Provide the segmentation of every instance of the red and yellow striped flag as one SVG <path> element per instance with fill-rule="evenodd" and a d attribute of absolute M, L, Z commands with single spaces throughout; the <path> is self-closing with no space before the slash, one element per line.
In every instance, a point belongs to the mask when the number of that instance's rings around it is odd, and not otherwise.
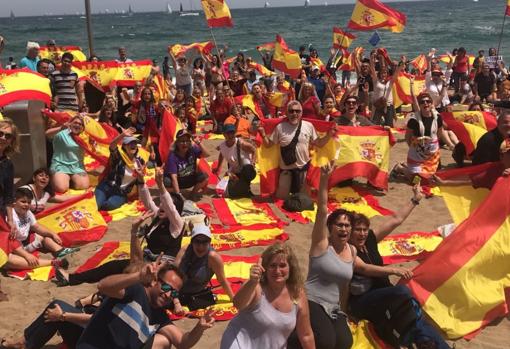
<path fill-rule="evenodd" d="M 51 102 L 51 92 L 49 79 L 39 74 L 26 69 L 6 70 L 0 69 L 0 107 L 1 107 L 19 100 L 40 100 L 49 106 Z"/>
<path fill-rule="evenodd" d="M 401 72 L 393 85 L 392 93 L 395 107 L 399 107 L 403 104 L 411 104 L 413 103 L 410 91 L 410 79 L 413 75 L 403 72 Z M 425 76 L 415 76 L 414 83 L 414 92 L 416 96 L 420 93 L 425 89 Z"/>
<path fill-rule="evenodd" d="M 422 54 L 418 56 L 410 62 L 418 71 L 420 75 L 424 73 L 427 69 L 427 65 L 428 65 L 426 56 L 423 54 Z"/>
<path fill-rule="evenodd" d="M 507 6 L 506 4 L 505 14 L 506 16 L 510 16 L 510 0 L 507 0 Z"/>
<path fill-rule="evenodd" d="M 150 74 L 152 67 L 152 60 L 141 60 L 128 63 L 118 63 L 117 72 L 114 79 L 116 86 L 121 87 L 132 87 L 138 82 L 144 81 Z"/>
<path fill-rule="evenodd" d="M 284 40 L 280 35 L 276 35 L 275 49 L 272 62 L 273 68 L 277 69 L 294 78 L 296 78 L 300 75 L 302 67 L 300 58 L 298 53 L 288 48 L 287 44 Z"/>
<path fill-rule="evenodd" d="M 248 94 L 246 95 L 242 95 L 234 97 L 235 103 L 237 104 L 241 104 L 243 107 L 248 108 L 260 118 L 265 118 L 265 117 L 259 105 L 255 103 L 254 98 L 252 94 Z"/>
<path fill-rule="evenodd" d="M 185 45 L 177 44 L 168 46 L 168 51 L 172 56 L 177 57 L 185 54 L 188 50 L 195 49 L 200 53 L 207 54 L 209 54 L 214 47 L 214 45 L 212 41 L 206 41 L 208 42 L 191 43 L 193 44 Z"/>
<path fill-rule="evenodd" d="M 345 49 L 349 48 L 351 44 L 356 38 L 354 34 L 346 32 L 341 29 L 337 27 L 333 27 L 333 47 L 340 49 L 342 48 Z"/>
<path fill-rule="evenodd" d="M 507 192 L 510 187 L 510 177 L 501 177 L 488 196 L 466 221 L 456 228 L 430 256 L 423 263 L 413 270 L 414 276 L 408 285 L 426 312 L 446 334 L 448 338 L 471 337 L 482 328 L 494 320 L 508 314 L 507 295 L 510 287 L 510 275 L 508 267 L 510 263 L 510 197 Z"/>
<path fill-rule="evenodd" d="M 181 123 L 169 110 L 165 109 L 163 115 L 160 139 L 159 143 L 158 148 L 162 161 L 166 162 L 176 137 L 177 132 L 182 129 Z"/>
<path fill-rule="evenodd" d="M 259 51 L 273 51 L 275 48 L 275 44 L 274 42 L 270 42 L 258 46 L 255 48 Z"/>
<path fill-rule="evenodd" d="M 349 55 L 349 53 L 346 49 L 342 49 L 342 55 L 343 63 L 340 67 L 340 70 L 346 70 L 344 71 L 354 70 L 355 68 L 355 61 L 361 57 L 364 51 L 364 48 L 360 47 L 356 47 Z"/>
<path fill-rule="evenodd" d="M 471 154 L 476 147 L 478 140 L 487 132 L 493 129 L 498 125 L 495 117 L 491 113 L 478 111 L 461 111 L 459 112 L 447 112 L 441 113 L 443 120 L 447 125 L 449 130 L 453 131 L 454 133 L 465 146 L 467 155 Z"/>
<path fill-rule="evenodd" d="M 233 23 L 229 8 L 225 0 L 201 0 L 201 2 L 207 22 L 209 27 L 233 27 Z"/>
<path fill-rule="evenodd" d="M 83 62 L 87 61 L 87 57 L 82 51 L 81 47 L 77 46 L 57 46 L 55 47 L 41 46 L 39 51 L 39 55 L 41 59 L 49 59 L 55 63 L 59 65 L 61 61 L 61 57 L 63 53 L 68 52 L 72 54 L 74 58 L 73 62 Z"/>
<path fill-rule="evenodd" d="M 386 29 L 398 33 L 402 32 L 406 24 L 406 16 L 402 13 L 393 9 L 388 6 L 383 4 L 377 0 L 357 0 L 350 20 L 348 24 L 348 28 L 355 30 L 365 31 L 379 29 Z"/>
<path fill-rule="evenodd" d="M 275 74 L 276 73 L 268 69 L 264 66 L 256 62 L 252 61 L 248 64 L 248 67 L 257 71 L 262 75 L 266 77 L 270 76 Z"/>
<path fill-rule="evenodd" d="M 39 224 L 58 234 L 62 240 L 64 246 L 73 246 L 100 240 L 107 230 L 107 225 L 102 215 L 98 212 L 97 205 L 93 192 L 88 192 L 84 194 L 52 207 L 36 215 Z"/>

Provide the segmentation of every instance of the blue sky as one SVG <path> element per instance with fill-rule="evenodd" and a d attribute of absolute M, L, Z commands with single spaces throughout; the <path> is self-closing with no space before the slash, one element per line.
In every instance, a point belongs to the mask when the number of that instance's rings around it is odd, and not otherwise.
<path fill-rule="evenodd" d="M 18 16 L 23 16 L 42 15 L 46 13 L 61 14 L 73 14 L 84 11 L 84 0 L 0 0 L 0 17 L 8 17 L 11 10 Z M 116 10 L 127 10 L 130 3 L 134 11 L 163 11 L 168 1 L 173 9 L 177 9 L 179 5 L 180 0 L 91 0 L 92 8 L 93 12 L 103 11 L 107 9 L 111 11 Z M 235 8 L 256 7 L 263 6 L 265 0 L 226 0 L 231 8 Z M 305 2 L 301 0 L 269 0 L 271 6 L 299 6 Z M 328 0 L 328 4 L 339 4 L 354 3 L 354 0 Z M 194 9 L 200 8 L 200 0 L 192 0 Z M 311 5 L 318 4 L 323 4 L 325 0 L 311 0 Z M 188 8 L 190 0 L 182 0 L 183 5 Z M 401 1 L 414 1 L 412 0 L 398 0 Z M 392 2 L 386 0 L 382 2 Z"/>

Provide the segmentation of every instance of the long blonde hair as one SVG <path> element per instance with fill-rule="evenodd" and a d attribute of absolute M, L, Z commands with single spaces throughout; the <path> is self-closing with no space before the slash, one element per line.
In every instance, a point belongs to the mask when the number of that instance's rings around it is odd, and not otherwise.
<path fill-rule="evenodd" d="M 265 270 L 267 270 L 270 262 L 273 257 L 279 254 L 283 254 L 284 255 L 289 266 L 289 276 L 286 281 L 286 285 L 291 296 L 295 300 L 299 299 L 300 294 L 303 288 L 304 281 L 298 261 L 298 260 L 290 245 L 286 243 L 277 242 L 265 249 L 262 255 L 262 265 Z M 261 279 L 261 285 L 267 285 L 266 272 Z"/>
<path fill-rule="evenodd" d="M 11 143 L 4 151 L 4 155 L 8 156 L 13 154 L 14 153 L 19 153 L 20 151 L 20 142 L 18 129 L 16 125 L 14 123 L 12 119 L 5 117 L 0 121 L 0 129 L 6 127 L 10 127 L 12 131 L 12 136 Z"/>

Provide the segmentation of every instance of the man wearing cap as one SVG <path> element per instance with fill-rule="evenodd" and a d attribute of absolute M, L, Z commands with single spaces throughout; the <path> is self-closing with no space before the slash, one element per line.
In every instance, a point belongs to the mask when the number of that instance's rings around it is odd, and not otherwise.
<path fill-rule="evenodd" d="M 488 162 L 495 162 L 499 160 L 499 148 L 504 139 L 510 138 L 510 110 L 505 109 L 500 115 L 497 121 L 497 127 L 483 135 L 478 141 L 472 156 L 472 161 L 473 165 L 476 165 Z"/>
<path fill-rule="evenodd" d="M 165 174 L 165 185 L 172 188 L 175 193 L 179 194 L 184 189 L 193 188 L 191 194 L 191 200 L 199 200 L 199 192 L 206 188 L 208 183 L 208 175 L 198 170 L 197 164 L 198 158 L 205 158 L 209 155 L 200 142 L 193 140 L 191 134 L 187 130 L 183 129 L 177 132 L 174 149 L 170 154 L 166 163 Z"/>
<path fill-rule="evenodd" d="M 179 298 L 174 301 L 175 313 L 182 313 L 182 305 L 186 306 L 191 310 L 203 309 L 215 303 L 215 299 L 210 286 L 211 279 L 215 274 L 218 281 L 227 295 L 232 301 L 234 295 L 229 283 L 225 276 L 224 264 L 220 254 L 217 253 L 211 246 L 211 230 L 206 224 L 198 224 L 193 226 L 191 237 L 191 243 L 187 246 L 183 246 L 176 257 L 175 263 L 186 278 L 180 292 Z"/>
<path fill-rule="evenodd" d="M 38 58 L 40 46 L 37 42 L 31 42 L 29 41 L 26 48 L 27 52 L 26 56 L 21 59 L 20 64 L 20 68 L 24 68 L 26 67 L 31 70 L 35 72 L 37 72 L 37 64 L 39 60 L 39 56 Z"/>
<path fill-rule="evenodd" d="M 425 84 L 426 90 L 430 95 L 433 101 L 434 107 L 440 112 L 443 110 L 440 110 L 450 104 L 450 102 L 447 91 L 448 87 L 448 83 L 453 72 L 452 67 L 453 62 L 450 61 L 447 66 L 445 75 L 437 64 L 437 66 L 432 66 L 432 58 L 430 54 L 427 57 L 428 69 L 425 75 Z"/>
<path fill-rule="evenodd" d="M 109 211 L 121 207 L 127 200 L 127 196 L 138 182 L 137 173 L 144 167 L 144 161 L 138 154 L 138 139 L 133 136 L 135 129 L 130 128 L 126 129 L 115 138 L 110 145 L 110 153 L 109 162 L 106 175 L 96 188 L 95 195 L 98 209 Z M 120 148 L 116 145 L 122 140 L 122 147 Z"/>
<path fill-rule="evenodd" d="M 224 133 L 225 141 L 219 145 L 218 167 L 212 172 L 216 174 L 221 173 L 222 166 L 224 159 L 227 161 L 228 169 L 227 173 L 229 177 L 228 185 L 225 195 L 227 197 L 233 198 L 250 197 L 252 194 L 250 188 L 251 182 L 256 176 L 256 172 L 253 161 L 255 155 L 256 149 L 252 144 L 242 139 L 236 137 L 236 126 L 233 124 L 226 124 L 224 127 Z"/>

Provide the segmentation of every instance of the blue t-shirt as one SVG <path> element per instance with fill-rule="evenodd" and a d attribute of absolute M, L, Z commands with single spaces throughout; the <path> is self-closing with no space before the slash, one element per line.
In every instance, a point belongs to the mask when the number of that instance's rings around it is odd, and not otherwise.
<path fill-rule="evenodd" d="M 178 178 L 183 179 L 191 177 L 196 174 L 197 159 L 201 156 L 202 152 L 199 146 L 193 145 L 188 151 L 184 159 L 177 155 L 175 151 L 174 151 L 169 155 L 165 172 L 169 174 L 177 174 Z"/>
<path fill-rule="evenodd" d="M 26 67 L 35 72 L 37 72 L 37 64 L 39 60 L 38 56 L 34 59 L 33 60 L 27 57 L 23 57 L 20 61 L 20 68 L 22 68 Z"/>
<path fill-rule="evenodd" d="M 163 309 L 156 309 L 152 308 L 144 288 L 141 284 L 136 284 L 125 289 L 125 294 L 122 299 L 106 298 L 94 315 L 85 329 L 76 346 L 77 349 L 101 349 L 105 348 L 114 349 L 138 349 L 142 347 L 158 329 L 172 323 Z"/>

